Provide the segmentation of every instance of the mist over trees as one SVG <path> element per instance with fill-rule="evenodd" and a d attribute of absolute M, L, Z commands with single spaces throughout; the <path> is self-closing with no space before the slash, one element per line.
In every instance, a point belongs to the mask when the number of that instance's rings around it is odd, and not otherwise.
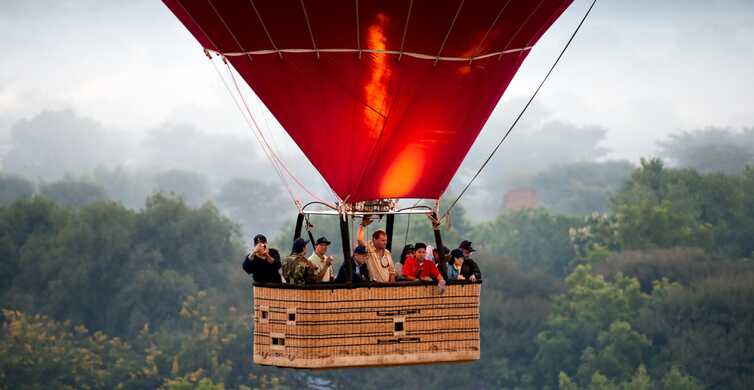
<path fill-rule="evenodd" d="M 754 164 L 754 128 L 744 128 L 739 131 L 731 128 L 709 127 L 701 129 L 672 133 L 666 139 L 659 142 L 660 150 L 659 156 L 664 158 L 673 166 L 692 168 L 702 173 L 717 172 L 731 174 L 740 173 L 748 165 Z"/>
<path fill-rule="evenodd" d="M 461 237 L 474 241 L 484 280 L 481 308 L 482 359 L 470 364 L 301 372 L 259 367 L 251 363 L 248 277 L 240 271 L 240 257 L 246 252 L 237 225 L 209 203 L 193 207 L 180 197 L 160 193 L 150 196 L 140 210 L 132 210 L 112 201 L 71 201 L 68 206 L 27 194 L 0 208 L 0 298 L 4 303 L 0 341 L 0 381 L 14 388 L 37 385 L 46 387 L 137 388 L 351 388 L 357 380 L 362 389 L 401 388 L 647 389 L 751 388 L 754 356 L 752 311 L 754 270 L 750 238 L 754 228 L 752 168 L 736 176 L 667 167 L 658 159 L 645 159 L 610 200 L 606 214 L 564 215 L 541 209 L 502 212 L 493 222 L 475 223 L 466 220 L 462 207 L 453 217 L 454 225 L 443 233 L 451 247 Z M 429 222 L 417 216 L 409 227 L 407 218 L 396 219 L 396 247 L 404 240 L 432 242 Z M 337 220 L 313 220 L 317 235 L 337 230 Z M 276 237 L 281 251 L 289 251 L 291 222 Z M 241 181 L 224 189 L 229 193 L 256 185 Z M 69 180 L 65 186 L 88 188 L 88 182 Z M 88 191 L 69 191 L 85 200 Z M 341 257 L 334 244 L 331 254 Z"/>
<path fill-rule="evenodd" d="M 404 388 L 631 389 L 750 389 L 754 383 L 753 309 L 754 288 L 754 169 L 741 158 L 733 158 L 734 173 L 703 171 L 654 158 L 641 159 L 636 166 L 628 162 L 606 160 L 596 128 L 575 128 L 595 158 L 573 152 L 556 153 L 558 143 L 565 142 L 553 126 L 532 133 L 531 145 L 550 145 L 539 160 L 519 150 L 521 163 L 533 159 L 530 169 L 492 190 L 490 183 L 504 168 L 498 165 L 480 188 L 490 193 L 523 186 L 537 190 L 540 209 L 508 210 L 471 203 L 488 214 L 486 221 L 473 221 L 463 204 L 455 209 L 442 237 L 451 248 L 463 239 L 473 240 L 484 281 L 481 308 L 482 360 L 466 365 L 381 368 L 304 373 L 254 366 L 251 361 L 249 302 L 249 279 L 239 268 L 250 234 L 263 231 L 284 254 L 290 250 L 294 214 L 276 177 L 268 173 L 261 177 L 204 174 L 216 163 L 208 155 L 196 157 L 201 170 L 185 168 L 192 160 L 179 154 L 158 169 L 147 170 L 126 164 L 96 164 L 95 168 L 55 177 L 29 170 L 31 177 L 5 169 L 0 176 L 0 298 L 4 303 L 0 336 L 0 383 L 8 387 L 147 388 L 350 388 L 357 381 L 363 389 Z M 431 226 L 426 217 L 397 217 L 393 245 L 395 252 L 406 242 L 433 242 Z M 336 256 L 336 267 L 342 263 L 337 219 L 315 216 L 313 234 L 334 239 L 329 252 Z M 679 135 L 675 149 L 704 154 L 688 139 L 696 137 L 693 132 Z M 157 144 L 169 142 L 172 129 L 152 134 L 153 164 L 157 164 Z M 176 149 L 199 147 L 184 139 Z"/>
<path fill-rule="evenodd" d="M 607 129 L 599 126 L 581 126 L 550 119 L 546 109 L 541 107 L 535 107 L 534 112 L 527 113 L 527 119 L 519 124 L 502 146 L 469 192 L 466 201 L 479 206 L 469 210 L 473 219 L 485 219 L 482 210 L 497 210 L 501 207 L 503 196 L 507 191 L 523 188 L 535 188 L 545 207 L 550 206 L 558 207 L 558 211 L 580 213 L 586 206 L 578 204 L 568 205 L 574 200 L 556 199 L 563 196 L 568 197 L 568 191 L 588 191 L 588 188 L 580 189 L 589 183 L 579 184 L 584 178 L 574 177 L 574 182 L 567 185 L 568 189 L 548 185 L 548 182 L 556 179 L 547 177 L 549 171 L 553 173 L 549 176 L 560 176 L 558 170 L 576 164 L 600 164 L 608 155 L 610 151 L 602 145 L 606 137 Z M 465 161 L 451 187 L 464 185 L 475 172 L 495 145 L 506 128 L 507 123 L 488 123 L 488 134 L 483 134 Z M 604 209 L 607 198 L 603 196 L 597 200 L 602 203 L 596 207 Z M 610 167 L 619 171 L 621 162 L 614 162 Z M 607 186 L 608 191 L 613 187 Z M 602 168 L 606 171 L 611 168 Z"/>
<path fill-rule="evenodd" d="M 67 174 L 78 174 L 91 171 L 99 165 L 123 163 L 129 152 L 126 140 L 114 132 L 103 128 L 101 124 L 92 119 L 76 115 L 71 109 L 61 111 L 43 111 L 32 118 L 19 120 L 10 129 L 10 146 L 1 163 L 4 171 L 21 175 L 34 179 L 57 179 Z"/>
<path fill-rule="evenodd" d="M 577 215 L 583 215 L 595 212 L 603 213 L 607 211 L 610 199 L 623 185 L 635 167 L 627 161 L 614 161 L 596 162 L 591 161 L 552 165 L 548 168 L 531 176 L 519 179 L 515 184 L 516 187 L 531 188 L 537 192 L 537 200 L 541 206 L 557 213 Z"/>

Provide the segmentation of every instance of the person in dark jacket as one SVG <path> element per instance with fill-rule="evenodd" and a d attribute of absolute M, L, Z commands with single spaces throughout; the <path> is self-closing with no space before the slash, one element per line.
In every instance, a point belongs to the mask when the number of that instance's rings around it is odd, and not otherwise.
<path fill-rule="evenodd" d="M 267 240 L 265 236 L 261 234 L 257 234 L 253 239 L 254 246 L 244 258 L 242 266 L 243 270 L 253 277 L 254 282 L 269 283 L 282 283 L 279 271 L 282 266 L 279 251 L 273 248 L 269 248 L 267 244 Z"/>
<path fill-rule="evenodd" d="M 356 283 L 369 282 L 369 275 L 368 268 L 366 264 L 367 256 L 367 251 L 366 247 L 360 245 L 355 248 L 354 254 L 350 260 L 352 269 L 352 281 Z M 336 283 L 346 283 L 348 273 L 347 264 L 344 263 L 341 267 L 336 278 Z"/>
<path fill-rule="evenodd" d="M 474 281 L 481 280 L 481 272 L 479 267 L 475 261 L 470 257 L 471 253 L 475 251 L 472 246 L 472 241 L 465 240 L 460 243 L 459 248 L 462 252 L 464 256 L 464 260 L 461 269 L 460 274 L 467 280 Z"/>

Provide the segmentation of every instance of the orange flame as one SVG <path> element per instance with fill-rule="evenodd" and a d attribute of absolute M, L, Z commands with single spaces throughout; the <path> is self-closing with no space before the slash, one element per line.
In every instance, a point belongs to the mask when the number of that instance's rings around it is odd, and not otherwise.
<path fill-rule="evenodd" d="M 400 198 L 409 194 L 420 180 L 424 167 L 427 162 L 428 154 L 422 149 L 420 145 L 410 145 L 399 153 L 385 173 L 379 185 L 379 192 L 382 197 Z"/>
<path fill-rule="evenodd" d="M 364 120 L 367 128 L 370 129 L 369 136 L 373 138 L 378 137 L 384 124 L 386 112 L 387 84 L 391 73 L 386 53 L 373 53 L 371 65 L 371 73 L 368 83 L 364 86 L 365 100 L 366 104 L 364 108 Z M 374 23 L 368 27 L 367 34 L 368 48 L 374 50 L 385 50 L 387 46 L 387 38 L 384 32 L 387 26 L 389 19 L 385 14 L 378 14 Z"/>

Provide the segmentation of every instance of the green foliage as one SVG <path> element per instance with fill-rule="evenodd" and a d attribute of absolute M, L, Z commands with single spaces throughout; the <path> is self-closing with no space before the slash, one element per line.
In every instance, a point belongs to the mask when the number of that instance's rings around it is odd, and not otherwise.
<path fill-rule="evenodd" d="M 662 350 L 661 355 L 673 356 L 673 360 L 700 379 L 705 386 L 723 388 L 750 388 L 754 380 L 754 339 L 750 336 L 754 325 L 754 271 L 712 276 L 686 287 L 679 284 L 657 285 L 650 304 L 643 310 L 637 321 L 637 328 L 651 339 Z"/>
<path fill-rule="evenodd" d="M 561 390 L 579 390 L 579 389 L 578 385 L 574 383 L 570 377 L 565 373 L 561 371 L 559 374 L 559 387 L 557 387 Z"/>
<path fill-rule="evenodd" d="M 180 200 L 157 193 L 149 199 L 144 210 L 137 213 L 114 203 L 96 203 L 80 209 L 65 209 L 38 198 L 19 202 L 8 208 L 0 209 L 0 253 L 10 255 L 2 259 L 2 267 L 12 273 L 3 275 L 3 296 L 15 307 L 47 314 L 59 320 L 69 319 L 117 336 L 132 336 L 146 321 L 159 325 L 174 318 L 175 308 L 180 306 L 183 297 L 200 289 L 224 284 L 228 271 L 237 267 L 236 260 L 242 251 L 237 243 L 237 228 L 210 204 L 191 210 Z"/>
<path fill-rule="evenodd" d="M 553 215 L 542 209 L 507 212 L 500 215 L 493 221 L 479 224 L 473 231 L 472 236 L 474 242 L 487 252 L 499 256 L 508 256 L 518 261 L 523 265 L 544 270 L 554 275 L 561 276 L 565 274 L 569 263 L 576 255 L 570 240 L 569 231 L 572 227 L 580 223 L 580 218 Z"/>
<path fill-rule="evenodd" d="M 83 326 L 74 326 L 69 320 L 63 323 L 55 322 L 44 316 L 36 315 L 32 316 L 19 311 L 3 310 L 3 323 L 0 340 L 0 384 L 12 388 L 115 388 L 129 382 L 130 388 L 155 386 L 159 383 L 142 375 L 142 365 L 139 361 L 138 355 L 129 344 L 117 337 L 113 338 L 99 331 L 92 333 Z"/>
<path fill-rule="evenodd" d="M 224 390 L 225 388 L 223 384 L 214 384 L 209 378 L 204 378 L 198 381 L 199 382 L 192 381 L 190 377 L 182 377 L 177 379 L 168 379 L 166 383 L 159 389 L 164 390 Z"/>
<path fill-rule="evenodd" d="M 33 183 L 20 176 L 0 172 L 0 206 L 7 205 L 15 201 L 20 198 L 27 198 L 33 195 L 35 189 Z"/>
<path fill-rule="evenodd" d="M 704 387 L 700 385 L 696 379 L 681 372 L 678 366 L 674 365 L 662 379 L 662 390 L 702 390 Z"/>
<path fill-rule="evenodd" d="M 117 337 L 111 337 L 100 331 L 92 332 L 82 325 L 73 325 L 71 321 L 56 322 L 44 316 L 27 314 L 12 310 L 3 310 L 3 325 L 0 331 L 0 385 L 9 388 L 63 388 L 130 389 L 153 388 L 172 389 L 223 389 L 224 385 L 241 389 L 277 389 L 287 387 L 289 380 L 270 369 L 251 367 L 250 354 L 245 351 L 246 344 L 241 341 L 249 336 L 245 322 L 249 318 L 233 306 L 219 310 L 217 297 L 205 292 L 200 292 L 194 296 L 187 297 L 180 312 L 182 319 L 178 330 L 151 332 L 146 324 L 140 333 L 127 342 Z"/>
<path fill-rule="evenodd" d="M 107 200 L 107 194 L 102 188 L 95 184 L 85 181 L 76 180 L 69 177 L 58 181 L 40 185 L 39 191 L 40 195 L 49 199 L 60 205 L 78 207 L 83 207 L 90 204 Z"/>
<path fill-rule="evenodd" d="M 611 215 L 594 213 L 585 217 L 582 227 L 571 227 L 569 230 L 569 236 L 577 256 L 577 263 L 585 262 L 592 265 L 601 263 L 610 255 L 611 251 L 620 250 L 620 245 L 619 226 L 615 217 Z"/>
<path fill-rule="evenodd" d="M 589 357 L 597 351 L 589 352 L 588 347 L 596 345 L 600 348 L 604 348 L 603 354 L 615 359 L 627 359 L 620 354 L 631 355 L 636 351 L 622 350 L 623 346 L 610 344 L 621 342 L 621 338 L 637 339 L 622 323 L 629 322 L 638 315 L 640 309 L 649 297 L 641 291 L 637 280 L 618 274 L 612 283 L 600 275 L 593 275 L 589 265 L 580 265 L 566 279 L 568 290 L 554 299 L 552 308 L 548 316 L 545 330 L 536 337 L 539 348 L 538 361 L 547 378 L 551 381 L 556 379 L 559 372 L 574 373 L 578 370 L 580 356 L 586 365 L 599 356 Z M 611 325 L 617 322 L 617 328 L 611 330 Z M 614 334 L 606 334 L 601 332 L 612 330 Z M 616 361 L 616 366 L 622 362 Z"/>
<path fill-rule="evenodd" d="M 581 363 L 577 371 L 577 376 L 585 382 L 585 378 L 590 378 L 597 372 L 607 375 L 611 378 L 622 380 L 627 380 L 633 369 L 642 363 L 648 356 L 651 343 L 645 336 L 634 331 L 629 323 L 625 321 L 614 321 L 607 331 L 600 331 L 595 346 L 586 348 L 582 354 Z"/>
<path fill-rule="evenodd" d="M 607 260 L 594 266 L 595 273 L 606 275 L 621 273 L 638 279 L 644 292 L 650 293 L 655 282 L 668 278 L 685 286 L 695 285 L 711 277 L 726 276 L 732 276 L 754 270 L 754 262 L 748 261 L 732 260 L 716 254 L 710 254 L 699 248 L 673 248 L 669 249 L 661 249 L 637 250 L 611 253 Z"/>
<path fill-rule="evenodd" d="M 733 257 L 750 257 L 754 248 L 754 241 L 750 239 L 754 231 L 754 213 L 751 206 L 754 201 L 754 171 L 747 168 L 741 176 L 727 176 L 720 174 L 709 174 L 703 175 L 691 170 L 666 169 L 661 161 L 656 159 L 642 160 L 641 167 L 637 169 L 621 191 L 612 199 L 612 208 L 617 218 L 621 246 L 625 249 L 639 249 L 656 247 L 665 248 L 677 246 L 694 246 L 716 251 Z"/>
<path fill-rule="evenodd" d="M 492 222 L 473 226 L 464 217 L 464 209 L 456 208 L 443 237 L 450 248 L 466 237 L 482 249 L 475 256 L 485 275 L 481 304 L 481 360 L 468 364 L 302 372 L 255 366 L 251 360 L 248 276 L 238 269 L 242 249 L 237 226 L 210 203 L 195 207 L 176 197 L 159 193 L 148 198 L 142 210 L 136 211 L 112 202 L 99 201 L 80 207 L 63 206 L 41 196 L 24 197 L 0 208 L 0 298 L 6 307 L 0 332 L 0 388 L 146 388 L 185 389 L 352 388 L 356 382 L 362 390 L 389 388 L 641 389 L 751 388 L 754 356 L 751 332 L 754 327 L 754 264 L 750 260 L 754 227 L 754 169 L 746 169 L 740 176 L 703 175 L 687 170 L 667 169 L 655 160 L 645 161 L 613 201 L 614 213 L 574 217 L 554 215 L 542 210 L 506 213 Z M 434 243 L 429 221 L 419 216 L 397 218 L 393 247 L 397 253 L 404 241 Z M 329 253 L 340 256 L 338 220 L 331 217 L 313 217 L 314 236 L 327 235 L 334 243 Z M 284 256 L 289 250 L 295 214 L 291 213 L 277 244 Z M 241 204 L 237 197 L 225 205 L 225 213 Z M 228 187 L 227 194 L 243 189 L 243 181 Z M 705 249 L 682 248 L 677 245 L 701 246 Z M 368 229 L 384 228 L 383 220 Z"/>

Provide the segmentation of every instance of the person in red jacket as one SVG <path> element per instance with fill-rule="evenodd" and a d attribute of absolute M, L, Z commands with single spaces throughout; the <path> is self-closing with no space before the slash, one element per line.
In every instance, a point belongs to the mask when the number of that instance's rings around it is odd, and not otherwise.
<path fill-rule="evenodd" d="M 414 256 L 407 258 L 403 267 L 403 275 L 404 279 L 409 281 L 416 280 L 430 281 L 435 280 L 445 282 L 437 267 L 433 261 L 426 260 L 426 253 L 427 246 L 423 243 L 416 243 L 414 246 Z"/>

